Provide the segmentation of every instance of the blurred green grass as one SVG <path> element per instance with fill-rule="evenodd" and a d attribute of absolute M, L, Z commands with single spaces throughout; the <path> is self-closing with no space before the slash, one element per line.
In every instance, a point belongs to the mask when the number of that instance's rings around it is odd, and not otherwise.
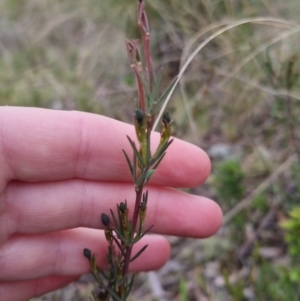
<path fill-rule="evenodd" d="M 146 1 L 151 28 L 153 57 L 157 71 L 163 65 L 165 72 L 165 85 L 179 71 L 179 67 L 199 44 L 222 27 L 236 21 L 259 17 L 272 18 L 283 22 L 253 22 L 238 26 L 219 35 L 200 51 L 186 71 L 168 107 L 174 120 L 174 135 L 196 144 L 208 151 L 219 143 L 230 146 L 232 156 L 237 145 L 241 151 L 236 161 L 241 167 L 228 166 L 243 172 L 243 183 L 238 183 L 244 193 L 239 197 L 251 199 L 249 205 L 232 219 L 219 240 L 229 241 L 231 247 L 225 248 L 212 258 L 220 263 L 220 275 L 223 267 L 232 277 L 241 270 L 235 262 L 233 251 L 249 240 L 249 228 L 255 234 L 266 214 L 275 207 L 276 219 L 280 221 L 288 218 L 287 212 L 299 201 L 299 168 L 296 176 L 291 166 L 300 164 L 297 159 L 287 164 L 298 148 L 300 139 L 298 118 L 300 111 L 299 58 L 300 38 L 298 23 L 300 8 L 297 0 L 201 0 L 197 1 L 187 0 Z M 1 0 L 0 8 L 0 105 L 25 106 L 35 106 L 56 109 L 79 110 L 103 114 L 127 122 L 131 122 L 136 90 L 124 47 L 125 36 L 131 39 L 139 36 L 135 20 L 136 1 L 54 0 Z M 266 230 L 271 237 L 278 235 L 278 241 L 259 234 L 255 242 L 262 247 L 279 247 L 282 251 L 281 256 L 268 260 L 269 264 L 259 264 L 265 260 L 247 256 L 247 263 L 253 266 L 246 279 L 241 276 L 237 282 L 245 280 L 243 291 L 250 288 L 263 301 L 277 296 L 261 288 L 269 282 L 256 282 L 260 275 L 267 275 L 267 279 L 274 277 L 284 288 L 296 294 L 295 284 L 287 282 L 287 273 L 278 277 L 277 264 L 286 254 L 283 231 L 279 230 L 277 221 Z M 218 178 L 219 159 L 213 158 L 213 174 L 201 193 L 222 203 L 225 213 L 236 207 L 241 200 L 230 203 L 233 195 L 222 195 L 222 189 L 215 193 L 216 188 L 226 186 L 226 192 L 235 191 L 235 179 L 230 172 Z M 217 293 L 211 287 L 209 300 L 236 300 L 227 283 L 227 294 Z M 287 90 L 286 80 L 291 59 L 295 61 L 292 77 L 296 80 Z M 187 273 L 185 299 L 194 294 L 188 286 L 193 281 Z M 263 183 L 265 188 L 251 198 L 251 193 Z M 195 265 L 208 264 L 204 261 L 189 263 L 189 269 L 193 270 Z M 214 240 L 207 242 L 207 248 L 212 248 Z M 205 241 L 200 245 L 205 254 Z M 282 173 L 275 174 L 282 167 Z M 224 264 L 224 257 L 229 261 Z"/>

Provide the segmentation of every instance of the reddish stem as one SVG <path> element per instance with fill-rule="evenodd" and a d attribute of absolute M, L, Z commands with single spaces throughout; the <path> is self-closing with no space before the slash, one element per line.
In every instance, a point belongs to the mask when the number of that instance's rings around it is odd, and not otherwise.
<path fill-rule="evenodd" d="M 137 73 L 138 72 L 137 68 L 133 68 L 133 70 L 135 74 L 138 86 L 139 101 L 139 105 L 140 109 L 144 112 L 146 111 L 145 99 L 145 95 L 144 91 L 143 84 L 140 79 L 140 78 Z"/>
<path fill-rule="evenodd" d="M 150 90 L 152 93 L 153 87 L 153 72 L 151 59 L 150 50 L 150 37 L 149 33 L 146 33 L 144 39 L 143 37 L 144 42 L 145 54 L 147 67 L 149 75 L 150 86 Z"/>
<path fill-rule="evenodd" d="M 143 188 L 144 184 L 143 183 L 138 187 L 136 189 L 136 198 L 133 216 L 132 221 L 132 230 L 133 236 L 136 231 L 136 227 L 138 219 L 140 206 L 142 199 L 143 192 Z M 131 256 L 133 245 L 128 245 L 125 250 L 124 264 L 123 269 L 123 277 L 128 273 Z"/>

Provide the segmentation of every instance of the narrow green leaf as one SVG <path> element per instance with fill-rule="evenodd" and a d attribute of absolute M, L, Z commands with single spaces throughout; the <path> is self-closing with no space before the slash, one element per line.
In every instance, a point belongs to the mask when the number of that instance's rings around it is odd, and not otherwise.
<path fill-rule="evenodd" d="M 139 219 L 139 225 L 138 230 L 136 236 L 137 237 L 139 237 L 141 234 L 143 229 L 143 225 L 144 221 L 140 218 Z M 143 203 L 145 207 L 147 206 L 148 198 L 148 191 L 147 191 L 143 193 L 143 197 L 142 197 L 143 199 L 141 205 L 142 206 L 142 205 Z M 140 206 L 140 210 L 142 210 L 142 207 L 141 207 Z"/>
<path fill-rule="evenodd" d="M 132 242 L 134 234 L 132 222 L 131 220 L 128 221 L 129 227 L 129 240 L 130 240 L 129 244 L 132 244 Z"/>
<path fill-rule="evenodd" d="M 114 301 L 122 301 L 122 300 L 117 294 L 114 290 L 109 287 L 105 287 L 104 289 L 108 291 L 111 295 Z"/>
<path fill-rule="evenodd" d="M 155 171 L 163 159 L 166 154 L 166 152 L 164 152 L 157 160 L 154 166 L 153 167 L 153 168 Z"/>
<path fill-rule="evenodd" d="M 136 186 L 140 186 L 143 182 L 145 179 L 147 173 L 151 165 L 150 163 L 149 166 L 146 167 L 143 172 L 140 176 L 136 184 Z"/>
<path fill-rule="evenodd" d="M 149 170 L 146 175 L 145 178 L 147 182 L 150 180 L 153 175 L 155 171 L 154 169 L 150 170 Z"/>
<path fill-rule="evenodd" d="M 127 154 L 123 148 L 122 150 L 123 152 L 125 157 L 130 170 L 132 175 L 133 175 L 133 167 Z"/>
<path fill-rule="evenodd" d="M 168 140 L 166 144 L 163 146 L 163 150 L 165 151 L 171 144 L 174 140 L 175 139 L 170 139 L 172 140 Z"/>
<path fill-rule="evenodd" d="M 162 155 L 164 153 L 174 140 L 175 139 L 170 139 L 172 140 L 168 140 L 163 143 L 163 145 L 159 146 L 157 150 L 156 151 L 155 155 L 152 157 L 153 161 L 152 160 L 151 165 L 155 163 Z"/>
<path fill-rule="evenodd" d="M 143 201 L 146 205 L 148 201 L 148 190 L 146 190 L 143 194 Z"/>
<path fill-rule="evenodd" d="M 96 274 L 92 272 L 93 273 L 91 273 L 94 278 L 99 285 L 102 286 L 103 284 L 102 278 L 101 280 L 100 277 Z"/>
<path fill-rule="evenodd" d="M 150 226 L 144 233 L 143 232 L 141 236 L 140 234 L 140 236 L 135 238 L 133 242 L 133 244 L 137 242 L 151 230 L 154 226 L 153 224 L 152 226 Z"/>
<path fill-rule="evenodd" d="M 127 284 L 127 287 L 125 299 L 126 300 L 129 295 L 131 291 L 135 276 L 136 275 L 133 275 L 131 280 L 129 284 L 128 286 Z"/>
<path fill-rule="evenodd" d="M 103 276 L 101 277 L 103 277 L 107 280 L 111 279 L 110 278 L 108 274 L 107 276 L 104 271 L 102 271 L 99 267 L 98 272 L 99 273 Z"/>
<path fill-rule="evenodd" d="M 120 232 L 118 229 L 114 229 L 114 230 L 118 236 L 121 241 L 125 244 L 128 244 L 128 242 L 125 238 Z"/>
<path fill-rule="evenodd" d="M 144 161 L 142 157 L 137 149 L 135 144 L 129 136 L 127 134 L 127 138 L 133 150 L 135 155 L 138 159 L 142 166 L 145 167 Z"/>
<path fill-rule="evenodd" d="M 125 284 L 126 285 L 127 284 L 128 274 L 128 272 L 123 278 L 118 281 L 117 282 L 117 283 L 119 286 Z"/>
<path fill-rule="evenodd" d="M 113 219 L 115 226 L 115 228 L 119 228 L 119 224 L 112 209 L 110 209 L 111 215 Z"/>
<path fill-rule="evenodd" d="M 151 177 L 152 175 L 153 173 L 155 171 L 150 171 L 151 172 L 152 172 L 152 174 L 150 173 L 149 172 L 149 170 L 152 165 L 158 160 L 173 141 L 175 139 L 171 139 L 171 140 L 165 142 L 160 148 L 159 152 L 153 157 L 151 159 L 145 168 L 143 172 L 140 176 L 138 180 L 138 181 L 135 182 L 136 186 L 137 186 L 141 185 L 144 180 L 149 181 L 149 176 Z"/>
<path fill-rule="evenodd" d="M 147 184 L 153 175 L 156 170 L 158 166 L 159 165 L 166 154 L 166 152 L 164 152 L 161 156 L 154 160 L 153 159 L 153 163 L 150 163 L 152 164 L 150 165 L 155 164 L 150 171 L 147 172 L 145 176 L 145 184 Z"/>
<path fill-rule="evenodd" d="M 114 277 L 114 279 L 117 279 L 118 277 L 118 264 L 116 263 L 114 255 L 112 253 L 108 256 L 110 256 L 112 263 L 111 261 L 111 266 L 110 268 L 112 273 Z"/>
<path fill-rule="evenodd" d="M 148 246 L 149 245 L 146 245 L 140 249 L 130 260 L 130 262 L 132 262 L 137 258 L 145 251 Z"/>
<path fill-rule="evenodd" d="M 151 229 L 155 226 L 153 225 L 152 225 L 146 230 L 145 231 L 142 235 L 144 236 L 145 235 L 149 232 L 151 231 Z"/>
<path fill-rule="evenodd" d="M 120 226 L 115 228 L 117 229 L 120 233 L 122 233 L 121 224 L 122 224 L 121 215 L 120 211 L 119 204 L 117 204 L 117 210 L 119 221 L 118 225 Z"/>
<path fill-rule="evenodd" d="M 136 72 L 136 75 L 141 82 L 142 82 L 144 90 L 145 90 L 147 98 L 149 99 L 151 94 L 149 85 L 148 83 L 140 73 Z"/>
<path fill-rule="evenodd" d="M 155 82 L 152 93 L 151 94 L 149 100 L 149 107 L 150 109 L 153 103 L 156 99 L 157 97 L 158 91 L 162 78 L 163 75 L 161 71 L 160 72 L 156 81 Z"/>
<path fill-rule="evenodd" d="M 140 237 L 142 233 L 142 229 L 143 231 L 142 226 L 142 221 L 143 220 L 139 219 L 139 223 L 138 232 L 137 231 L 136 237 Z"/>
<path fill-rule="evenodd" d="M 125 256 L 125 254 L 124 250 L 123 250 L 121 245 L 117 238 L 114 236 L 113 235 L 113 239 L 117 245 L 119 249 L 123 256 Z"/>
<path fill-rule="evenodd" d="M 133 181 L 135 185 L 136 183 L 136 177 L 137 163 L 137 161 L 136 163 L 137 159 L 133 151 Z"/>
<path fill-rule="evenodd" d="M 151 136 L 151 132 L 148 136 L 147 134 L 147 148 L 146 159 L 146 163 L 147 165 L 150 160 L 151 156 L 151 148 L 150 150 L 151 146 L 151 140 L 150 142 Z"/>
<path fill-rule="evenodd" d="M 152 106 L 152 107 L 149 113 L 152 114 L 153 114 L 158 110 L 162 103 L 167 97 L 169 93 L 172 89 L 176 82 L 177 78 L 178 77 L 175 77 L 163 93 L 157 101 L 155 106 Z"/>

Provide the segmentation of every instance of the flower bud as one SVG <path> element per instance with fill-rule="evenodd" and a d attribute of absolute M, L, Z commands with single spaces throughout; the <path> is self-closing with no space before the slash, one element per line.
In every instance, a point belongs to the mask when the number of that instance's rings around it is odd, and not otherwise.
<path fill-rule="evenodd" d="M 101 300 L 99 301 L 103 300 L 107 300 L 108 292 L 107 292 L 103 289 L 101 289 L 97 295 L 98 300 Z"/>
<path fill-rule="evenodd" d="M 127 204 L 123 202 L 121 202 L 119 208 L 122 213 L 124 213 L 127 209 Z"/>
<path fill-rule="evenodd" d="M 138 108 L 135 112 L 135 118 L 139 125 L 141 125 L 144 119 L 145 115 L 143 111 L 139 109 Z"/>
<path fill-rule="evenodd" d="M 91 250 L 90 250 L 87 248 L 86 247 L 83 251 L 84 256 L 88 259 L 90 260 L 91 258 L 91 254 L 92 256 Z"/>
<path fill-rule="evenodd" d="M 170 115 L 168 111 L 164 112 L 164 113 L 162 118 L 164 123 L 170 124 L 171 120 L 171 119 Z"/>
<path fill-rule="evenodd" d="M 104 213 L 102 213 L 101 218 L 102 224 L 107 227 L 108 227 L 110 223 L 110 219 L 109 216 Z"/>

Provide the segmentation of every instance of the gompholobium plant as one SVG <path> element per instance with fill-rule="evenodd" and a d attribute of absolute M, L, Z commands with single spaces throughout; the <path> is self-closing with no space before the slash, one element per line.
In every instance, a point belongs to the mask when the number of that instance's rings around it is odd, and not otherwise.
<path fill-rule="evenodd" d="M 96 254 L 87 248 L 83 250 L 84 256 L 89 260 L 91 272 L 99 286 L 99 290 L 93 293 L 93 301 L 106 301 L 110 300 L 119 301 L 126 301 L 130 293 L 135 275 L 130 275 L 129 270 L 129 265 L 146 250 L 147 245 L 141 248 L 136 254 L 132 254 L 133 245 L 137 243 L 146 234 L 150 231 L 153 225 L 149 229 L 144 229 L 144 224 L 146 216 L 148 199 L 148 191 L 144 190 L 146 185 L 153 175 L 158 166 L 164 157 L 167 149 L 172 142 L 170 128 L 171 120 L 169 115 L 166 111 L 162 118 L 162 123 L 161 136 L 159 144 L 155 151 L 151 153 L 151 135 L 157 114 L 173 86 L 174 80 L 163 93 L 159 94 L 159 87 L 162 76 L 162 72 L 155 78 L 150 52 L 150 38 L 149 27 L 146 13 L 144 9 L 144 1 L 138 0 L 138 24 L 141 32 L 144 63 L 142 62 L 138 39 L 132 41 L 126 40 L 126 47 L 130 64 L 136 79 L 138 90 L 138 98 L 137 107 L 134 114 L 134 123 L 136 132 L 137 144 L 131 137 L 127 136 L 128 141 L 132 149 L 132 154 L 128 154 L 123 150 L 124 156 L 124 160 L 126 160 L 132 176 L 135 192 L 136 193 L 133 213 L 130 213 L 126 200 L 117 204 L 116 211 L 110 210 L 110 214 L 102 213 L 101 217 L 101 221 L 105 228 L 105 236 L 108 244 L 108 248 L 106 256 L 106 266 L 104 270 L 97 266 L 96 261 Z"/>

